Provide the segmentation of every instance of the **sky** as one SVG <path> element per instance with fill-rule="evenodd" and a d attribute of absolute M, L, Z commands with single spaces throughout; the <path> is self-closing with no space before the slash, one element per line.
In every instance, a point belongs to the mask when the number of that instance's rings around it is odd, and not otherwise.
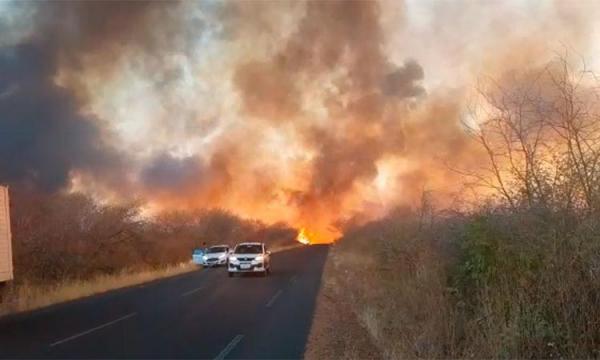
<path fill-rule="evenodd" d="M 598 66 L 600 8 L 595 1 L 334 1 L 318 2 L 284 1 L 50 2 L 0 1 L 0 181 L 46 192 L 83 192 L 102 202 L 142 201 L 148 214 L 170 209 L 224 208 L 243 216 L 270 222 L 284 221 L 313 231 L 321 241 L 332 241 L 345 224 L 381 216 L 397 206 L 418 204 L 424 191 L 433 191 L 442 203 L 452 203 L 461 192 L 463 181 L 448 167 L 477 168 L 481 154 L 462 129 L 468 104 L 481 79 L 499 79 L 513 72 L 544 66 L 555 56 L 565 54 L 593 69 Z"/>

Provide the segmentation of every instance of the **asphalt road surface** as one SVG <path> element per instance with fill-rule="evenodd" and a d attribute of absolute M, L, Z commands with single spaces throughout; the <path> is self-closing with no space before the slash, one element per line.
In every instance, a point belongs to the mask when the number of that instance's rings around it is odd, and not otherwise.
<path fill-rule="evenodd" d="M 225 268 L 201 270 L 46 308 L 34 312 L 0 318 L 0 358 L 200 358 L 204 359 L 269 358 L 302 358 L 311 323 L 328 246 L 310 246 L 272 254 L 272 274 L 268 277 L 249 276 L 228 278 Z"/>

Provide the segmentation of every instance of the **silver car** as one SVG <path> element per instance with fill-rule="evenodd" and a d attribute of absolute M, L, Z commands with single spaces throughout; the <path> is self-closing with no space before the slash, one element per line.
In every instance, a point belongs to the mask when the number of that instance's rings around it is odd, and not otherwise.
<path fill-rule="evenodd" d="M 269 274 L 271 270 L 270 251 L 268 251 L 264 243 L 250 242 L 246 243 L 241 243 L 236 246 L 233 252 L 229 257 L 228 272 L 230 277 L 231 277 L 238 273 L 259 273 L 265 276 Z"/>
<path fill-rule="evenodd" d="M 212 246 L 207 249 L 205 253 L 202 257 L 202 265 L 206 267 L 210 267 L 226 265 L 228 262 L 228 258 L 230 253 L 230 249 L 228 245 L 215 245 L 217 246 Z"/>

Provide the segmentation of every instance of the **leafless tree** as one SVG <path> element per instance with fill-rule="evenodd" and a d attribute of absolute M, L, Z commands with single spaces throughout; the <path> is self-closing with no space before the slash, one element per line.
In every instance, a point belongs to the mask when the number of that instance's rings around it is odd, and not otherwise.
<path fill-rule="evenodd" d="M 597 212 L 600 192 L 600 112 L 598 106 L 597 82 L 595 76 L 585 69 L 575 71 L 565 57 L 559 57 L 544 67 L 519 74 L 509 74 L 498 80 L 490 80 L 478 87 L 479 103 L 471 108 L 469 121 L 462 122 L 470 135 L 481 144 L 487 155 L 488 162 L 481 172 L 468 174 L 477 179 L 478 184 L 492 189 L 498 193 L 511 208 L 525 207 L 563 208 Z"/>

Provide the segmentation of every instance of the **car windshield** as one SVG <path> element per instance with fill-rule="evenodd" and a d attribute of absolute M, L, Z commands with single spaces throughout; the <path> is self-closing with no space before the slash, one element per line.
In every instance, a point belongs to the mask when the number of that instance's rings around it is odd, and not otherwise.
<path fill-rule="evenodd" d="M 223 246 L 215 246 L 217 247 L 212 247 L 207 250 L 207 253 L 222 253 L 227 251 L 227 248 Z"/>
<path fill-rule="evenodd" d="M 242 245 L 238 245 L 236 248 L 235 253 L 240 254 L 255 254 L 262 253 L 262 246 L 257 244 L 244 244 Z"/>

